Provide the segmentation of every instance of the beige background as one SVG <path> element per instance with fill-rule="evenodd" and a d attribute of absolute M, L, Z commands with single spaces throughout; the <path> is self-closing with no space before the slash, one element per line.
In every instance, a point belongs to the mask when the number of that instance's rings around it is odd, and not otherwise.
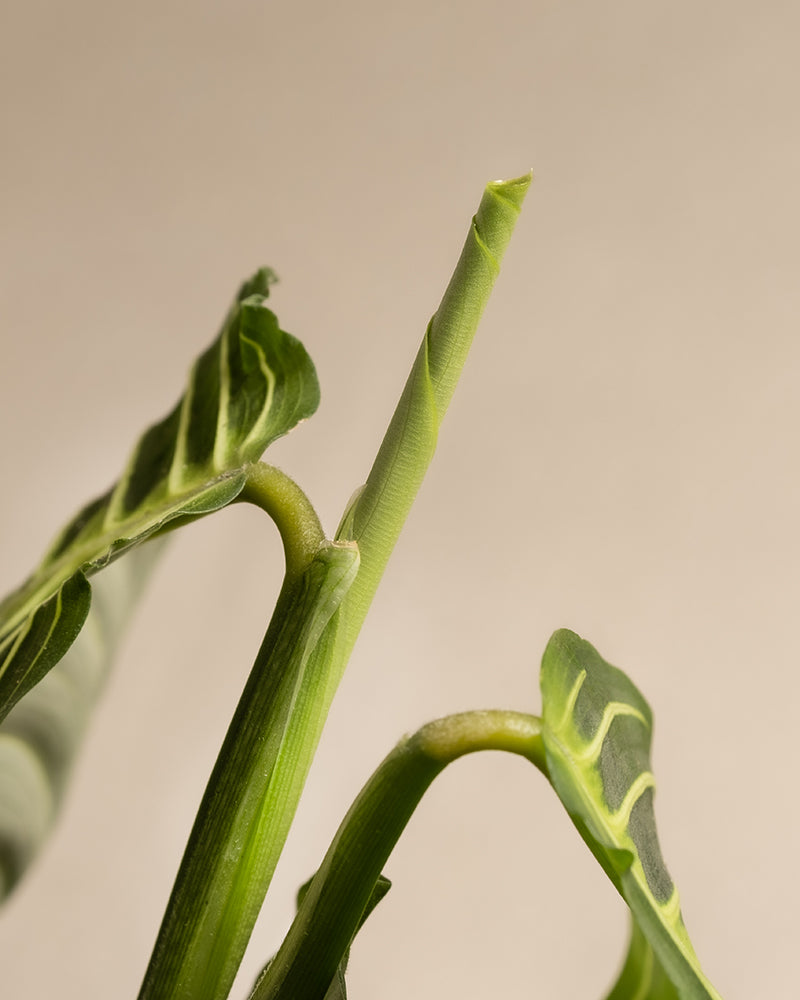
<path fill-rule="evenodd" d="M 371 769 L 403 732 L 447 711 L 496 705 L 538 710 L 537 661 L 552 629 L 570 625 L 634 675 L 656 709 L 657 807 L 665 855 L 682 892 L 686 920 L 708 972 L 726 999 L 796 998 L 798 628 L 798 346 L 800 9 L 793 2 L 496 2 L 312 3 L 5 0 L 0 11 L 0 272 L 2 457 L 0 590 L 17 584 L 67 515 L 116 477 L 132 439 L 177 398 L 188 363 L 210 339 L 238 281 L 265 262 L 282 274 L 273 307 L 316 359 L 325 397 L 319 415 L 272 452 L 309 492 L 329 529 L 367 470 L 425 325 L 446 283 L 485 180 L 536 169 L 534 185 L 425 485 L 340 692 L 290 842 L 234 994 L 239 997 L 284 933 L 295 887 L 314 869 L 344 810 Z M 0 918 L 1 995 L 16 998 L 134 997 L 197 801 L 280 583 L 280 545 L 256 512 L 234 509 L 189 530 L 175 541 L 139 614 L 76 772 L 72 797 L 46 854 Z M 624 949 L 625 912 L 543 781 L 520 761 L 496 756 L 460 762 L 433 787 L 387 868 L 396 886 L 358 940 L 350 982 L 352 1000 L 511 996 L 573 1000 L 600 996 Z"/>

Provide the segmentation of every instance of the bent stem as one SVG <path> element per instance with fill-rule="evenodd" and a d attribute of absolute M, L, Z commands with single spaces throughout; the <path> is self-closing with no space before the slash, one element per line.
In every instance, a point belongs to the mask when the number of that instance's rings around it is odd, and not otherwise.
<path fill-rule="evenodd" d="M 358 569 L 358 548 L 326 542 L 299 576 L 285 581 L 265 637 L 233 717 L 202 799 L 140 992 L 141 1000 L 192 1000 L 227 997 L 285 840 L 294 811 L 285 809 L 286 799 L 294 803 L 299 796 L 313 748 L 308 738 L 321 728 L 320 705 L 324 705 L 325 676 L 309 668 L 313 653 L 319 646 L 326 627 Z"/>
<path fill-rule="evenodd" d="M 271 516 L 279 531 L 284 548 L 286 580 L 295 579 L 307 567 L 320 547 L 325 541 L 325 535 L 317 514 L 306 494 L 290 477 L 275 467 L 259 461 L 248 469 L 245 484 L 236 501 L 245 501 L 257 506 Z"/>
<path fill-rule="evenodd" d="M 194 998 L 227 996 L 293 817 L 280 807 L 286 786 L 303 779 L 294 770 L 298 760 L 297 747 L 305 744 L 304 726 L 313 721 L 317 679 L 306 671 L 310 654 L 358 569 L 358 548 L 327 541 L 312 505 L 298 485 L 277 468 L 259 463 L 248 468 L 246 484 L 237 499 L 251 502 L 270 514 L 279 529 L 285 552 L 286 572 L 273 616 L 210 778 L 189 839 L 140 994 L 141 998 Z"/>
<path fill-rule="evenodd" d="M 140 1000 L 220 1000 L 227 997 L 284 843 L 335 692 L 385 566 L 433 454 L 437 432 L 492 287 L 531 178 L 527 177 L 488 185 L 445 296 L 426 333 L 415 364 L 365 487 L 346 513 L 334 542 L 324 542 L 311 561 L 294 576 L 290 559 L 300 568 L 318 534 L 309 515 L 295 525 L 290 511 L 292 489 L 271 471 L 255 473 L 243 496 L 269 510 L 285 487 L 285 500 L 277 500 L 277 519 L 293 532 L 297 545 L 287 546 L 287 577 L 271 622 L 210 779 L 173 890 L 140 995 Z"/>
<path fill-rule="evenodd" d="M 501 750 L 523 756 L 547 776 L 540 718 L 516 712 L 495 710 L 462 713 L 434 721 L 399 743 L 378 767 L 352 805 L 301 902 L 294 921 L 277 955 L 262 973 L 249 1000 L 316 1000 L 324 995 L 360 923 L 362 915 L 388 857 L 424 793 L 449 763 L 468 753 L 486 750 Z"/>

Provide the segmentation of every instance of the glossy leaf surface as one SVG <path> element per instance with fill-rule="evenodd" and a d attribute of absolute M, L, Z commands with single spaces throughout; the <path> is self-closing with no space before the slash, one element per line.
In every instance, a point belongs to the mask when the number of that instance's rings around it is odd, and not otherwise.
<path fill-rule="evenodd" d="M 543 700 L 543 737 L 550 780 L 578 830 L 630 908 L 635 921 L 682 1000 L 719 1000 L 719 996 L 703 973 L 683 923 L 678 894 L 664 862 L 657 837 L 653 805 L 655 783 L 649 760 L 653 725 L 651 709 L 639 691 L 623 672 L 607 663 L 591 645 L 569 630 L 555 632 L 544 654 L 540 676 Z"/>
<path fill-rule="evenodd" d="M 62 531 L 33 575 L 0 604 L 0 718 L 53 667 L 74 641 L 88 613 L 91 597 L 87 577 L 133 546 L 164 528 L 215 510 L 232 501 L 244 487 L 247 466 L 257 461 L 269 444 L 315 411 L 320 397 L 314 366 L 298 340 L 281 330 L 274 314 L 264 305 L 272 275 L 263 269 L 242 286 L 215 342 L 199 357 L 190 374 L 186 391 L 172 411 L 141 435 L 119 480 L 111 490 L 85 507 Z"/>

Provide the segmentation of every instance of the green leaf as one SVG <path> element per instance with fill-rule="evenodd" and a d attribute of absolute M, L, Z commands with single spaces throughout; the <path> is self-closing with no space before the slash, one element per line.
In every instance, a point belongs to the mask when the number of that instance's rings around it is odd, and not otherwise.
<path fill-rule="evenodd" d="M 72 643 L 83 625 L 90 605 L 90 588 L 86 578 L 126 551 L 162 529 L 216 510 L 232 501 L 245 486 L 247 467 L 258 460 L 269 444 L 315 411 L 320 397 L 314 366 L 300 342 L 280 329 L 275 315 L 264 305 L 272 275 L 264 269 L 243 285 L 216 339 L 194 365 L 183 397 L 167 416 L 144 433 L 133 450 L 123 474 L 112 489 L 88 505 L 64 528 L 33 575 L 0 604 L 0 718 L 56 664 Z"/>
<path fill-rule="evenodd" d="M 76 641 L 45 679 L 12 709 L 0 725 L 0 900 L 8 895 L 37 854 L 56 817 L 72 762 L 78 749 L 92 709 L 103 686 L 120 637 L 151 568 L 163 545 L 159 541 L 137 548 L 129 557 L 114 564 L 97 578 L 92 605 L 84 627 Z"/>
<path fill-rule="evenodd" d="M 663 861 L 656 830 L 653 803 L 655 783 L 650 764 L 652 713 L 643 696 L 624 673 L 606 662 L 590 644 L 566 629 L 553 635 L 544 653 L 540 677 L 543 700 L 543 738 L 550 780 L 580 833 L 631 910 L 636 923 L 683 1000 L 719 1000 L 719 996 L 702 971 L 682 919 L 678 893 Z"/>

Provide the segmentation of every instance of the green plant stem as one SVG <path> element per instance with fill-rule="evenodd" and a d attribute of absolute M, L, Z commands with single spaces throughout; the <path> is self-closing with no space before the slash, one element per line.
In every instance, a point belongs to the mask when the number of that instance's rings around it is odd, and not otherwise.
<path fill-rule="evenodd" d="M 317 1000 L 324 996 L 356 931 L 375 884 L 393 848 L 424 793 L 438 774 L 450 763 L 465 754 L 486 750 L 502 750 L 523 756 L 547 775 L 540 718 L 510 711 L 478 711 L 458 714 L 430 723 L 402 742 L 387 756 L 365 785 L 344 819 L 320 867 L 303 898 L 294 921 L 277 955 L 259 979 L 249 1000 Z"/>
<path fill-rule="evenodd" d="M 198 811 L 140 992 L 140 1000 L 196 1000 L 227 997 L 294 815 L 284 801 L 296 802 L 306 773 L 303 750 L 312 734 L 323 726 L 319 708 L 327 703 L 324 674 L 309 671 L 310 657 L 358 566 L 357 548 L 326 543 L 299 576 L 284 583 L 268 629 L 230 725 Z"/>
<path fill-rule="evenodd" d="M 196 1000 L 200 997 L 227 996 L 272 874 L 293 815 L 282 808 L 282 794 L 293 782 L 297 754 L 285 753 L 286 745 L 304 744 L 304 725 L 322 726 L 315 716 L 315 706 L 322 702 L 315 686 L 320 679 L 306 675 L 309 656 L 358 567 L 357 547 L 327 542 L 312 506 L 300 488 L 279 469 L 260 463 L 248 469 L 246 484 L 239 497 L 264 509 L 276 522 L 284 545 L 286 573 L 273 616 L 204 794 L 139 997 Z"/>
<path fill-rule="evenodd" d="M 345 515 L 335 541 L 323 544 L 306 568 L 287 580 L 204 795 L 140 994 L 140 1000 L 222 1000 L 227 997 L 280 854 L 337 687 L 384 568 L 432 456 L 438 427 L 456 382 L 530 182 L 530 176 L 488 185 L 442 304 L 430 324 L 396 412 L 364 489 Z M 267 486 L 272 472 L 254 477 L 246 496 L 268 510 L 277 496 Z M 277 500 L 277 512 L 286 527 L 293 523 L 286 504 Z M 297 552 L 306 553 L 306 527 L 297 527 Z"/>

